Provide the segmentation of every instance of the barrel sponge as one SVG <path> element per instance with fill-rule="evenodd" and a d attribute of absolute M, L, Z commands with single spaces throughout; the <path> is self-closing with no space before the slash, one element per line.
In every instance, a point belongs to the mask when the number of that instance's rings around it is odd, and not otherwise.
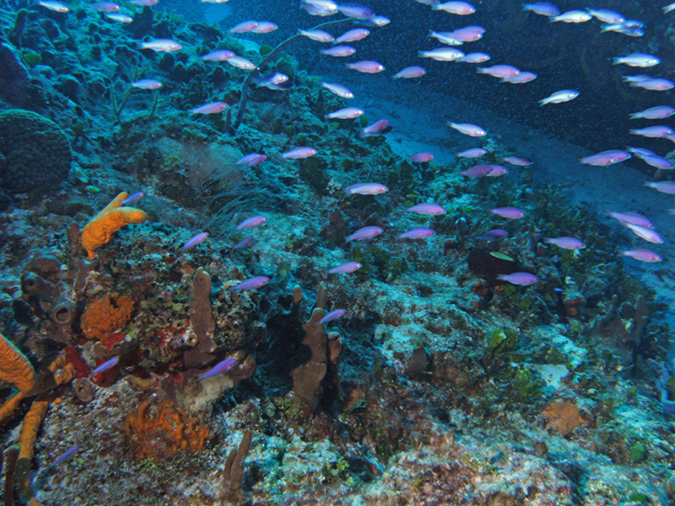
<path fill-rule="evenodd" d="M 34 112 L 15 109 L 0 113 L 0 187 L 12 193 L 21 193 L 39 189 L 48 189 L 57 188 L 63 180 L 67 178 L 72 158 L 70 144 L 66 135 L 56 123 Z"/>

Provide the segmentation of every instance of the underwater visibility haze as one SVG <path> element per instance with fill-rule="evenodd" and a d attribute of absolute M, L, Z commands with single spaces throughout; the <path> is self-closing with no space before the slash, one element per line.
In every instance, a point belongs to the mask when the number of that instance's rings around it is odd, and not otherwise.
<path fill-rule="evenodd" d="M 667 1 L 561 0 L 556 2 L 407 0 L 337 3 L 332 0 L 0 0 L 0 501 L 7 505 L 664 505 L 675 504 L 675 361 L 673 357 L 675 226 L 675 126 L 675 4 Z"/>

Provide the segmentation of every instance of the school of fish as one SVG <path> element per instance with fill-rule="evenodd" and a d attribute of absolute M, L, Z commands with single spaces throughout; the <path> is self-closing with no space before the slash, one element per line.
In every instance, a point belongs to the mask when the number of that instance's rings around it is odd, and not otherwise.
<path fill-rule="evenodd" d="M 319 29 L 300 30 L 299 35 L 313 42 L 333 46 L 319 51 L 323 57 L 346 58 L 358 51 L 350 45 L 372 35 L 370 31 L 389 24 L 389 18 L 378 15 L 369 7 L 353 3 L 339 4 L 331 0 L 301 0 L 301 7 L 308 15 L 322 18 L 337 15 L 353 19 L 357 26 L 337 35 Z M 523 3 L 523 14 L 547 17 L 550 23 L 573 24 L 597 21 L 602 32 L 611 31 L 633 38 L 644 36 L 645 25 L 641 21 L 626 19 L 621 13 L 607 9 L 581 8 L 563 12 L 550 2 Z M 441 43 L 439 47 L 418 52 L 421 59 L 481 65 L 490 60 L 490 55 L 482 52 L 467 52 L 457 49 L 490 35 L 483 26 L 468 25 L 445 32 L 430 31 L 429 38 Z M 582 158 L 579 163 L 599 167 L 607 167 L 635 157 L 657 169 L 656 176 L 675 167 L 666 157 L 646 148 L 628 146 L 625 150 L 609 146 L 607 150 Z M 607 213 L 642 240 L 658 245 L 664 241 L 647 218 L 627 210 Z M 509 84 L 526 84 L 537 78 L 537 74 L 505 63 L 476 67 L 477 74 L 494 78 Z M 462 18 L 474 14 L 477 8 L 470 3 L 462 1 L 414 0 L 439 14 Z M 640 69 L 653 68 L 660 64 L 660 58 L 646 51 L 615 55 L 608 64 Z M 675 84 L 666 78 L 641 74 L 622 76 L 628 86 L 656 92 L 671 90 Z M 219 50 L 199 57 L 206 62 L 225 62 L 244 71 L 256 70 L 255 63 L 228 50 Z M 230 28 L 230 34 L 267 34 L 280 28 L 271 21 L 245 20 Z M 580 98 L 580 91 L 565 88 L 551 91 L 549 96 L 538 99 L 540 106 L 565 108 L 564 103 Z M 487 130 L 465 120 L 472 118 L 448 118 L 448 126 L 459 134 L 479 139 L 487 135 Z M 508 170 L 500 165 L 478 164 L 459 173 L 471 179 L 508 175 Z M 88 7 L 103 13 L 109 21 L 127 23 L 134 18 L 120 11 L 123 7 L 113 2 L 97 2 Z M 168 38 L 139 41 L 139 49 L 158 52 L 183 51 L 182 43 Z M 631 134 L 645 138 L 663 138 L 675 142 L 675 131 L 664 124 L 629 130 Z M 675 107 L 659 105 L 629 115 L 634 120 L 663 120 L 675 114 Z M 256 77 L 253 84 L 277 90 L 288 90 L 292 85 L 285 74 L 275 73 Z M 379 195 L 389 190 L 379 182 L 356 182 L 343 190 L 348 195 Z M 427 219 L 446 214 L 446 209 L 437 202 L 420 202 L 405 209 Z M 344 64 L 346 68 L 364 74 L 376 74 L 386 71 L 385 66 L 377 61 L 362 59 Z M 195 115 L 220 114 L 233 104 L 215 100 L 204 104 L 197 104 L 186 112 Z M 619 254 L 643 262 L 660 262 L 662 257 L 648 248 L 622 249 Z M 366 226 L 355 231 L 346 238 L 346 243 L 373 239 L 387 232 L 380 227 Z M 577 251 L 587 247 L 580 238 L 558 237 L 543 240 L 547 245 Z M 416 79 L 427 75 L 427 70 L 413 61 L 407 66 L 393 74 L 392 79 Z M 526 219 L 526 213 L 517 208 L 508 206 L 484 210 L 503 220 Z M 314 156 L 319 152 L 310 146 L 299 146 L 280 154 L 281 159 L 292 161 Z M 364 114 L 364 110 L 354 107 L 347 107 L 325 114 L 327 120 L 352 120 Z M 534 273 L 515 273 L 498 278 L 508 283 L 525 286 L 538 282 Z M 362 129 L 363 137 L 384 135 L 393 129 L 388 121 L 382 119 Z M 435 232 L 425 225 L 398 234 L 397 238 L 418 240 L 434 236 Z M 232 290 L 248 290 L 262 287 L 270 281 L 267 276 L 255 276 L 232 286 Z M 345 100 L 353 99 L 354 93 L 342 84 L 323 82 L 321 86 Z M 363 266 L 357 262 L 349 261 L 326 269 L 327 274 L 351 273 Z M 658 181 L 644 184 L 662 193 L 675 196 L 675 182 Z M 269 155 L 251 152 L 236 163 L 251 167 L 264 162 Z M 70 9 L 65 3 L 51 0 L 40 0 L 37 4 L 49 10 L 66 14 Z M 257 215 L 245 220 L 236 227 L 238 231 L 255 228 L 265 223 L 268 217 Z M 155 79 L 141 79 L 129 85 L 140 90 L 158 90 L 163 84 Z M 179 249 L 185 252 L 206 240 L 209 233 L 200 231 Z M 475 147 L 457 154 L 456 158 L 479 158 L 489 152 L 482 147 Z M 496 228 L 477 237 L 486 241 L 502 240 L 509 233 Z M 530 166 L 534 161 L 520 155 L 503 158 L 506 163 L 519 167 Z M 409 155 L 410 162 L 428 164 L 434 157 L 433 153 L 422 152 Z M 140 6 L 154 6 L 160 0 L 132 0 L 128 3 Z M 336 310 L 324 317 L 324 323 L 345 315 L 345 310 Z M 239 242 L 234 248 L 250 247 L 255 240 L 250 235 Z M 675 2 L 663 7 L 664 16 L 675 10 Z M 224 3 L 229 0 L 200 0 L 204 3 Z M 141 199 L 142 192 L 132 198 Z"/>

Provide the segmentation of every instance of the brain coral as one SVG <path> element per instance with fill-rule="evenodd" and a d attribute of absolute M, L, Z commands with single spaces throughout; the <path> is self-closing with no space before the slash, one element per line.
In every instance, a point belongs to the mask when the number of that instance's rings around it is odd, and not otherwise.
<path fill-rule="evenodd" d="M 56 123 L 36 113 L 22 110 L 11 110 L 0 114 L 0 187 L 10 192 L 20 193 L 38 189 L 56 188 L 67 176 L 70 168 L 72 155 L 68 138 Z"/>

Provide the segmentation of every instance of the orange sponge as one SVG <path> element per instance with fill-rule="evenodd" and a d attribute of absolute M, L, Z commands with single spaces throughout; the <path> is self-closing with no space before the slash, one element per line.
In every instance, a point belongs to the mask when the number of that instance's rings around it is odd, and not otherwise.
<path fill-rule="evenodd" d="M 108 243 L 114 234 L 121 228 L 129 224 L 137 224 L 142 223 L 147 220 L 147 215 L 141 210 L 128 207 L 122 207 L 122 202 L 128 197 L 128 193 L 122 192 L 87 224 L 82 231 L 81 238 L 82 245 L 87 251 L 90 259 L 94 257 L 96 250 Z"/>
<path fill-rule="evenodd" d="M 104 340 L 111 334 L 124 328 L 131 318 L 134 305 L 134 301 L 126 295 L 120 296 L 116 294 L 111 294 L 104 297 L 96 299 L 88 303 L 81 317 L 80 324 L 82 330 L 85 336 L 89 339 Z"/>
<path fill-rule="evenodd" d="M 28 394 L 34 387 L 36 383 L 36 375 L 32 366 L 26 357 L 9 341 L 0 334 L 0 381 L 6 382 L 15 386 L 18 390 L 24 394 Z"/>
<path fill-rule="evenodd" d="M 134 451 L 136 460 L 153 459 L 157 461 L 170 460 L 178 450 L 193 452 L 198 452 L 204 450 L 207 442 L 213 436 L 208 428 L 200 424 L 198 419 L 189 415 L 168 401 L 161 402 L 154 413 L 149 411 L 150 405 L 149 401 L 143 401 L 136 410 L 129 413 L 124 424 L 124 430 L 127 437 L 134 446 Z"/>

